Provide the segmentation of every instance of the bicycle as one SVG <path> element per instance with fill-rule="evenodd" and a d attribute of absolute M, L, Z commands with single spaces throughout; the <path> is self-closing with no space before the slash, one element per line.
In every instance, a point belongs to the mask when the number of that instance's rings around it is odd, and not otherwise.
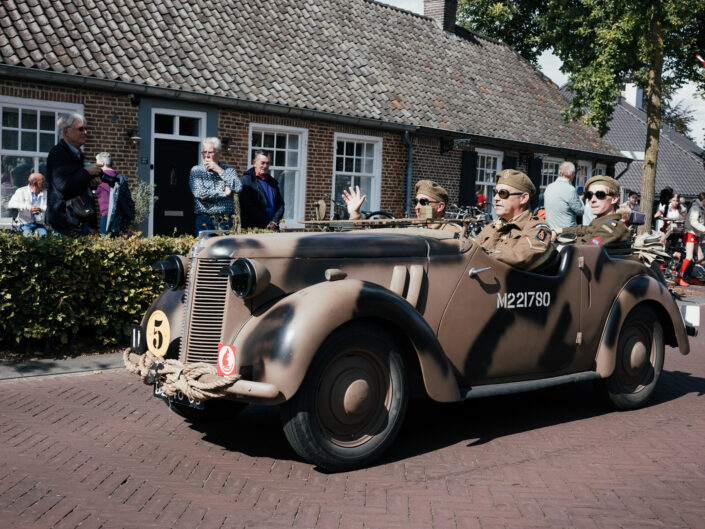
<path fill-rule="evenodd" d="M 492 221 L 491 216 L 483 210 L 475 206 L 459 206 L 456 204 L 450 204 L 445 210 L 444 218 L 461 220 L 466 226 L 466 236 L 469 235 L 475 237 L 481 232 L 484 227 Z"/>

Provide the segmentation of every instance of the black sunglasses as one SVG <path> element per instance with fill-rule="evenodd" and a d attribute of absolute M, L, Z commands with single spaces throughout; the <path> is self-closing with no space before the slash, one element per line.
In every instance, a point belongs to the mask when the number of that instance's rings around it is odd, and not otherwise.
<path fill-rule="evenodd" d="M 512 193 L 505 189 L 500 189 L 502 190 L 494 190 L 494 195 L 498 196 L 502 199 L 506 199 L 510 197 L 511 196 L 518 196 L 524 194 L 523 192 L 516 192 Z"/>
<path fill-rule="evenodd" d="M 428 199 L 424 198 L 419 199 L 415 198 L 413 200 L 412 198 L 412 203 L 415 207 L 418 203 L 422 206 L 426 206 L 430 204 L 436 204 L 440 202 L 436 201 L 432 201 Z"/>
<path fill-rule="evenodd" d="M 584 195 L 587 200 L 591 200 L 594 195 L 598 200 L 603 200 L 609 196 L 614 196 L 614 194 L 612 193 L 607 193 L 603 191 L 598 191 L 594 192 L 588 191 Z"/>

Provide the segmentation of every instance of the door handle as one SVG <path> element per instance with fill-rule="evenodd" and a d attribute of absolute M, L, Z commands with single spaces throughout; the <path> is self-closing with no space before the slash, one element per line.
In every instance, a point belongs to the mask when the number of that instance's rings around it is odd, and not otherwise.
<path fill-rule="evenodd" d="M 473 278 L 477 276 L 481 273 L 492 269 L 489 265 L 488 267 L 478 268 L 474 268 L 474 267 L 470 269 L 468 274 L 470 278 Z"/>

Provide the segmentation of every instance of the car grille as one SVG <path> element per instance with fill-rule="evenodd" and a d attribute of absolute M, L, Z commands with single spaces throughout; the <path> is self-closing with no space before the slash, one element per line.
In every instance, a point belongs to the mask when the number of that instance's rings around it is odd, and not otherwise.
<path fill-rule="evenodd" d="M 187 318 L 184 333 L 186 340 L 182 342 L 185 352 L 185 359 L 186 363 L 199 362 L 206 362 L 212 364 L 217 364 L 218 348 L 221 338 L 226 298 L 228 286 L 228 277 L 219 275 L 220 270 L 232 262 L 228 259 L 196 259 L 195 284 L 188 285 L 189 299 L 187 303 Z M 183 349 L 180 357 L 184 358 Z"/>

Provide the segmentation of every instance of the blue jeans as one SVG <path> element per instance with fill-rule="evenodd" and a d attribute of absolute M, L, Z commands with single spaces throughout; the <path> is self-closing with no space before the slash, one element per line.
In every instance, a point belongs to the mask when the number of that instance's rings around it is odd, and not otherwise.
<path fill-rule="evenodd" d="M 108 234 L 107 227 L 107 216 L 101 216 L 100 225 L 100 233 L 104 235 Z"/>
<path fill-rule="evenodd" d="M 213 216 L 201 214 L 197 214 L 195 224 L 195 234 L 197 237 L 200 231 L 215 230 L 219 230 L 226 231 L 232 229 L 232 220 L 223 216 Z M 216 218 L 219 221 L 216 223 Z"/>
<path fill-rule="evenodd" d="M 19 226 L 19 230 L 21 231 L 24 236 L 32 236 L 35 234 L 40 237 L 48 235 L 48 230 L 44 225 L 36 223 L 27 223 Z"/>

